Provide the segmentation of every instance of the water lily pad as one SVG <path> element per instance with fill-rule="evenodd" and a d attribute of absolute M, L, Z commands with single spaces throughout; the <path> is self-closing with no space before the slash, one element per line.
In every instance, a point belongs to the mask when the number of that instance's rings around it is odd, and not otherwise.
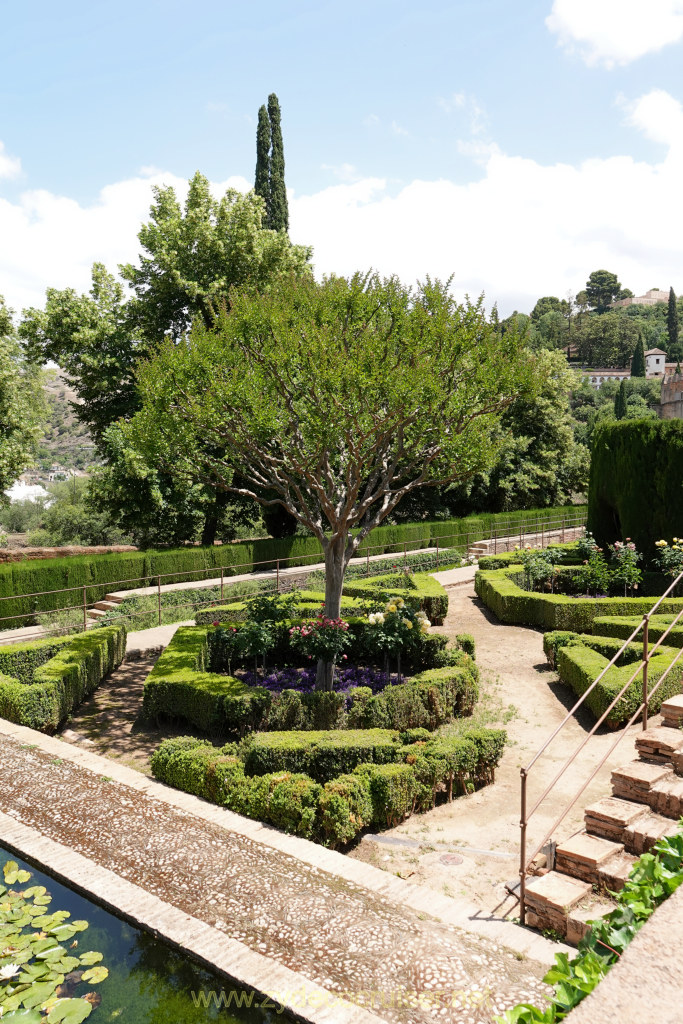
<path fill-rule="evenodd" d="M 64 999 L 58 1001 L 50 1011 L 47 1017 L 48 1024 L 79 1024 L 89 1016 L 93 1008 L 91 1004 L 85 1000 L 81 999 Z"/>
<path fill-rule="evenodd" d="M 103 958 L 103 954 L 91 950 L 80 955 L 79 961 L 83 965 L 91 965 L 99 963 Z"/>
<path fill-rule="evenodd" d="M 31 986 L 30 991 L 25 995 L 22 1001 L 23 1005 L 28 1008 L 35 1008 L 39 1006 L 53 995 L 56 987 L 55 982 L 51 981 L 35 983 Z"/>
<path fill-rule="evenodd" d="M 97 984 L 103 981 L 107 978 L 109 973 L 107 968 L 103 966 L 96 966 L 83 973 L 82 978 L 83 981 L 90 982 L 94 984 Z"/>
<path fill-rule="evenodd" d="M 6 1022 L 12 1022 L 12 1024 L 40 1024 L 43 1020 L 42 1014 L 38 1010 L 32 1009 L 23 1009 L 8 1013 L 3 1015 L 3 1024 Z"/>

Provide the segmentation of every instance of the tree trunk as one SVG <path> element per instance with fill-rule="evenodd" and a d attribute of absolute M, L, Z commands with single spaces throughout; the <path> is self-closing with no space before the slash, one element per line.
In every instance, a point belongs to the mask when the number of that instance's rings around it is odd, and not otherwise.
<path fill-rule="evenodd" d="M 341 598 L 345 571 L 348 560 L 346 553 L 346 538 L 342 537 L 328 544 L 325 549 L 325 606 L 324 613 L 327 618 L 338 619 L 341 615 Z M 332 691 L 334 678 L 335 660 L 327 661 L 320 659 L 317 664 L 316 675 L 316 690 Z"/>
<path fill-rule="evenodd" d="M 217 491 L 214 500 L 207 510 L 203 526 L 202 536 L 200 542 L 202 546 L 213 546 L 222 513 L 228 504 L 229 496 L 227 492 Z"/>

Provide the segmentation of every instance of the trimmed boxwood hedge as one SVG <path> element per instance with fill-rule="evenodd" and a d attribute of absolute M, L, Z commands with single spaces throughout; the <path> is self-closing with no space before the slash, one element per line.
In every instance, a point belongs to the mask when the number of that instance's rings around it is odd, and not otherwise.
<path fill-rule="evenodd" d="M 448 612 L 448 594 L 444 587 L 430 575 L 425 573 L 405 574 L 399 572 L 385 575 L 370 577 L 364 580 L 354 580 L 345 582 L 343 590 L 344 595 L 361 599 L 381 602 L 395 596 L 410 600 L 424 612 L 433 624 L 442 625 Z"/>
<path fill-rule="evenodd" d="M 475 579 L 475 591 L 488 608 L 504 623 L 534 626 L 547 630 L 567 629 L 581 633 L 590 632 L 595 618 L 603 615 L 622 616 L 644 615 L 653 605 L 652 597 L 624 598 L 618 597 L 606 598 L 572 597 L 526 591 L 515 581 L 523 572 L 521 565 L 513 565 L 508 568 L 477 572 Z M 675 613 L 683 609 L 683 598 L 667 598 L 660 606 L 662 613 Z"/>
<path fill-rule="evenodd" d="M 61 722 L 88 696 L 92 693 L 107 674 L 119 666 L 125 656 L 126 646 L 126 632 L 124 625 L 98 629 L 74 636 L 0 647 L 0 717 L 45 732 L 54 732 Z"/>
<path fill-rule="evenodd" d="M 273 569 L 277 560 L 289 559 L 289 565 L 307 565 L 322 559 L 319 542 L 311 537 L 269 538 L 210 547 L 187 547 L 162 551 L 152 550 L 101 555 L 88 555 L 10 563 L 0 566 L 0 599 L 0 629 L 30 624 L 33 613 L 61 609 L 81 603 L 75 592 L 58 593 L 66 588 L 87 586 L 88 603 L 101 599 L 114 583 L 118 591 L 154 584 L 159 575 L 183 573 L 183 581 L 207 579 L 207 570 L 223 568 L 227 576 L 252 571 L 257 564 L 258 570 Z M 534 510 L 478 516 L 461 519 L 378 527 L 361 547 L 360 555 L 370 548 L 377 554 L 405 544 L 406 550 L 434 546 L 444 538 L 452 537 L 452 547 L 463 547 L 468 533 L 471 541 L 483 538 L 499 523 L 543 523 L 567 514 L 577 514 L 577 508 L 568 507 Z M 30 616 L 13 621 L 16 616 Z"/>
<path fill-rule="evenodd" d="M 619 638 L 623 640 L 627 639 L 642 620 L 639 616 L 625 617 L 602 616 L 596 618 L 593 623 L 593 631 L 597 634 Z M 674 619 L 675 615 L 655 615 L 650 618 L 648 632 L 650 645 L 660 639 Z M 670 631 L 666 638 L 666 646 L 679 648 L 683 646 L 683 617 Z M 642 629 L 637 638 L 642 639 Z"/>
<path fill-rule="evenodd" d="M 519 550 L 490 555 L 481 556 L 478 560 L 478 567 L 482 570 L 491 570 L 509 567 L 514 564 L 519 564 Z M 561 551 L 563 555 L 560 565 L 575 565 L 583 563 L 583 556 L 579 554 L 575 542 L 563 544 L 548 544 L 547 548 L 555 551 Z"/>
<path fill-rule="evenodd" d="M 209 625 L 215 622 L 226 623 L 235 623 L 244 621 L 247 617 L 248 606 L 246 601 L 241 600 L 221 604 L 199 611 L 195 612 L 195 622 L 199 625 Z M 303 618 L 307 615 L 315 617 L 321 607 L 323 595 L 318 591 L 301 590 L 298 597 L 298 608 Z M 346 617 L 354 614 L 358 615 L 365 602 L 356 597 L 342 596 L 341 603 L 342 614 Z"/>
<path fill-rule="evenodd" d="M 464 791 L 491 780 L 505 744 L 505 731 L 480 729 L 457 738 L 404 744 L 398 733 L 382 730 L 353 733 L 287 733 L 253 737 L 241 753 L 233 744 L 217 749 L 206 741 L 184 737 L 164 741 L 151 757 L 152 772 L 157 779 L 257 820 L 267 822 L 286 831 L 334 847 L 346 845 L 371 824 L 383 828 L 399 822 L 414 811 L 432 806 L 437 788 L 444 787 L 451 799 L 455 776 Z M 310 766 L 324 782 L 286 766 Z M 249 775 L 251 762 L 261 774 Z M 364 754 L 369 760 L 359 761 Z"/>
<path fill-rule="evenodd" d="M 303 693 L 290 689 L 277 694 L 260 687 L 247 686 L 234 677 L 210 671 L 210 645 L 212 626 L 180 627 L 146 679 L 143 691 L 142 716 L 149 721 L 163 717 L 183 720 L 208 733 L 240 736 L 255 730 L 292 728 L 303 729 L 329 729 L 337 727 L 406 729 L 417 727 L 435 728 L 458 717 L 469 716 L 478 698 L 477 667 L 471 655 L 460 649 L 446 650 L 447 637 L 435 634 L 438 644 L 428 644 L 432 654 L 441 656 L 452 663 L 413 675 L 408 682 L 389 686 L 375 697 L 367 686 L 350 690 L 348 712 L 345 694 L 321 692 Z M 287 634 L 288 622 L 281 627 Z"/>
<path fill-rule="evenodd" d="M 547 634 L 543 641 L 547 655 L 552 649 L 555 667 L 562 681 L 571 687 L 578 696 L 582 695 L 591 685 L 622 646 L 621 639 L 563 632 Z M 642 644 L 632 642 L 618 663 L 610 669 L 588 697 L 585 703 L 597 718 L 603 714 L 632 674 L 635 665 L 642 656 Z M 619 728 L 630 719 L 642 701 L 642 671 L 637 676 L 609 714 L 605 723 L 611 728 Z M 648 714 L 657 714 L 664 700 L 680 692 L 683 679 L 683 658 L 669 672 L 661 686 L 648 703 Z M 649 661 L 648 676 L 649 690 L 653 688 L 681 650 L 663 645 Z"/>

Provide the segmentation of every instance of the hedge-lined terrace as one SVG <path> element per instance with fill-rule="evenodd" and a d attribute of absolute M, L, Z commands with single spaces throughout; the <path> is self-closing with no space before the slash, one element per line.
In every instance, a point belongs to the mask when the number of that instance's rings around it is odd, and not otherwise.
<path fill-rule="evenodd" d="M 320 545 L 313 537 L 295 537 L 278 540 L 269 538 L 207 548 L 191 547 L 161 551 L 153 550 L 106 555 L 58 558 L 42 562 L 29 561 L 0 566 L 0 629 L 30 624 L 33 613 L 57 610 L 79 604 L 82 598 L 70 588 L 87 588 L 87 604 L 102 599 L 115 583 L 117 591 L 156 584 L 158 577 L 168 577 L 163 583 L 204 580 L 217 570 L 227 576 L 275 568 L 278 561 L 289 566 L 313 564 L 321 559 Z M 359 555 L 395 552 L 398 557 L 415 549 L 446 546 L 464 551 L 467 544 L 490 535 L 493 530 L 528 531 L 560 520 L 562 516 L 580 517 L 583 511 L 572 506 L 477 516 L 459 519 L 378 527 L 359 549 Z"/>

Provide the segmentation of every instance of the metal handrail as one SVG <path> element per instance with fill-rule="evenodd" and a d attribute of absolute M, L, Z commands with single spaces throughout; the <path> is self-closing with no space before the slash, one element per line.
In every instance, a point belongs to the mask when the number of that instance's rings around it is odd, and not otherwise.
<path fill-rule="evenodd" d="M 526 910 L 525 900 L 526 890 L 526 877 L 532 862 L 551 837 L 626 734 L 631 725 L 642 715 L 643 731 L 648 727 L 648 704 L 670 671 L 683 655 L 683 646 L 651 690 L 648 689 L 648 666 L 651 658 L 683 615 L 683 609 L 678 613 L 654 645 L 649 646 L 649 627 L 650 619 L 663 602 L 683 579 L 683 571 L 673 581 L 643 618 L 618 651 L 583 694 L 527 765 L 520 769 L 521 792 L 520 809 L 520 893 L 520 921 L 524 925 Z M 643 630 L 643 653 L 633 673 L 578 746 L 569 756 L 530 810 L 527 809 L 527 782 L 532 768 L 580 707 L 584 705 L 589 696 L 608 671 L 618 660 L 641 630 Z M 527 830 L 530 819 L 550 793 L 635 680 L 642 672 L 642 702 L 590 775 L 553 823 L 531 855 L 527 856 Z"/>

